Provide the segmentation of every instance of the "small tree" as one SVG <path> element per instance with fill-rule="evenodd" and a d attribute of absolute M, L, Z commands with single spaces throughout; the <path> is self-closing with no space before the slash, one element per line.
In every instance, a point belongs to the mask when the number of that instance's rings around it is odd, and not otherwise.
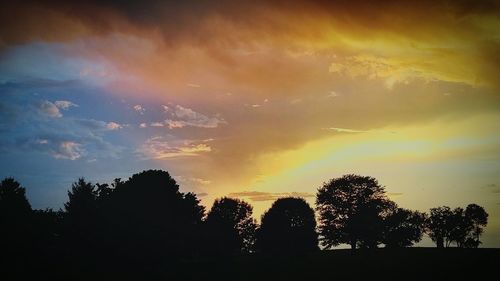
<path fill-rule="evenodd" d="M 85 220 L 90 216 L 94 215 L 96 210 L 96 204 L 98 193 L 94 185 L 90 182 L 86 182 L 84 178 L 80 178 L 77 182 L 73 183 L 70 191 L 68 191 L 68 196 L 69 200 L 64 205 L 65 210 L 69 219 L 75 221 L 80 221 Z"/>
<path fill-rule="evenodd" d="M 474 204 L 469 204 L 465 210 L 465 218 L 469 221 L 471 226 L 471 230 L 466 240 L 467 243 L 463 246 L 469 247 L 473 247 L 477 248 L 481 242 L 480 243 L 479 237 L 484 232 L 483 228 L 487 225 L 488 221 L 488 213 L 484 209 L 484 208 L 478 205 Z"/>
<path fill-rule="evenodd" d="M 224 197 L 215 201 L 207 216 L 206 222 L 207 230 L 209 237 L 209 245 L 215 252 L 224 253 L 235 253 L 248 252 L 252 251 L 254 245 L 256 226 L 255 219 L 252 218 L 252 206 L 246 202 L 241 200 Z"/>
<path fill-rule="evenodd" d="M 25 192 L 25 188 L 21 186 L 19 182 L 18 182 L 12 178 L 5 178 L 0 184 L 0 214 L 2 219 L 7 219 L 12 216 L 17 214 L 22 215 L 29 215 L 32 210 L 30 205 L 26 197 Z"/>
<path fill-rule="evenodd" d="M 350 244 L 354 250 L 358 245 L 364 247 L 376 247 L 382 239 L 383 227 L 383 216 L 393 204 L 387 197 L 384 189 L 375 178 L 350 174 L 345 175 L 340 178 L 335 178 L 324 184 L 318 191 L 316 201 L 320 224 L 319 229 L 322 245 L 327 248 L 331 248 L 342 243 Z"/>
<path fill-rule="evenodd" d="M 438 248 L 449 247 L 454 241 L 457 247 L 478 247 L 480 243 L 479 238 L 483 231 L 483 228 L 486 227 L 488 215 L 483 208 L 475 204 L 469 204 L 465 210 L 459 207 L 452 210 L 448 207 L 445 206 L 431 209 L 430 215 L 426 223 L 427 232 L 431 239 L 437 244 Z"/>
<path fill-rule="evenodd" d="M 316 230 L 316 224 L 314 211 L 304 199 L 300 198 L 291 198 L 281 198 L 275 201 L 272 206 L 262 217 L 261 222 L 261 226 L 258 232 L 257 240 L 258 248 L 264 252 L 282 253 L 293 252 L 299 253 L 314 251 L 318 249 L 318 240 Z"/>
<path fill-rule="evenodd" d="M 384 218 L 384 243 L 387 247 L 394 248 L 409 247 L 421 240 L 424 232 L 425 214 L 417 211 L 413 211 L 401 208 L 395 208 Z"/>

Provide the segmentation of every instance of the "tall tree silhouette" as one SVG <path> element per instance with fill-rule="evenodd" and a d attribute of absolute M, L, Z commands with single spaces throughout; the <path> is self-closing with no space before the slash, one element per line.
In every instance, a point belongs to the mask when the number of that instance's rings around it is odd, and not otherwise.
<path fill-rule="evenodd" d="M 477 248 L 481 243 L 479 239 L 481 234 L 483 233 L 483 228 L 487 225 L 488 221 L 488 213 L 484 209 L 484 208 L 476 204 L 469 204 L 465 210 L 465 216 L 468 221 L 470 221 L 471 226 L 471 230 L 464 246 Z"/>
<path fill-rule="evenodd" d="M 472 230 L 472 224 L 470 220 L 465 216 L 465 211 L 462 207 L 458 207 L 453 209 L 452 213 L 449 219 L 448 237 L 446 246 L 449 247 L 452 242 L 456 243 L 457 247 L 463 247 L 468 235 Z"/>
<path fill-rule="evenodd" d="M 252 252 L 255 238 L 256 224 L 255 219 L 252 218 L 252 206 L 246 202 L 238 199 L 224 197 L 215 201 L 206 218 L 206 227 L 208 238 L 208 245 L 212 253 L 238 254 L 244 252 Z"/>
<path fill-rule="evenodd" d="M 384 219 L 384 236 L 383 242 L 387 247 L 392 248 L 409 247 L 421 240 L 424 232 L 425 214 L 417 211 L 413 211 L 401 208 L 394 207 Z"/>
<path fill-rule="evenodd" d="M 426 230 L 431 240 L 435 242 L 438 248 L 442 248 L 450 243 L 449 238 L 452 226 L 451 221 L 453 214 L 452 210 L 447 206 L 441 206 L 443 207 L 431 208 L 430 210 L 430 214 L 426 222 Z"/>
<path fill-rule="evenodd" d="M 282 253 L 286 253 L 293 252 L 298 253 L 314 251 L 318 249 L 318 236 L 316 232 L 316 223 L 314 211 L 304 199 L 300 198 L 291 198 L 281 198 L 275 201 L 269 210 L 263 214 L 260 228 L 258 232 L 257 241 L 258 248 L 263 252 Z"/>
<path fill-rule="evenodd" d="M 69 244 L 68 249 L 82 256 L 94 251 L 94 247 L 97 247 L 96 242 L 98 240 L 99 228 L 99 216 L 97 203 L 98 193 L 94 185 L 83 178 L 79 178 L 78 181 L 74 182 L 68 192 L 68 200 L 64 205 L 65 213 L 63 234 Z"/>
<path fill-rule="evenodd" d="M 383 218 L 384 214 L 393 204 L 387 197 L 384 189 L 375 178 L 350 174 L 339 178 L 335 178 L 324 184 L 318 191 L 316 201 L 320 224 L 319 228 L 322 245 L 327 248 L 331 248 L 342 243 L 350 244 L 353 250 L 358 246 L 365 247 L 376 247 L 382 241 L 383 226 Z"/>
<path fill-rule="evenodd" d="M 9 254 L 14 254 L 14 253 L 22 255 L 22 253 L 30 248 L 31 240 L 32 209 L 25 195 L 25 189 L 17 181 L 12 178 L 5 178 L 0 184 L 0 248 L 3 253 L 2 256 L 6 257 Z"/>

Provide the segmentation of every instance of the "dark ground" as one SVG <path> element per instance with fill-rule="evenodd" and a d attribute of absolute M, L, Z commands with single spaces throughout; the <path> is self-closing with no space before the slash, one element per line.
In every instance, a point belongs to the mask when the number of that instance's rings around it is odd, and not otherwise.
<path fill-rule="evenodd" d="M 166 261 L 154 265 L 137 261 L 122 262 L 109 261 L 96 263 L 87 260 L 76 263 L 70 260 L 53 257 L 52 262 L 45 260 L 38 260 L 38 266 L 30 266 L 19 261 L 16 266 L 1 264 L 0 280 L 133 280 L 254 280 L 258 281 L 271 280 L 482 280 L 499 280 L 500 249 L 465 249 L 407 248 L 405 249 L 391 249 L 359 250 L 355 252 L 344 250 L 323 251 L 308 255 L 284 256 L 271 256 L 258 254 L 246 256 L 211 259 L 186 260 L 181 262 Z"/>

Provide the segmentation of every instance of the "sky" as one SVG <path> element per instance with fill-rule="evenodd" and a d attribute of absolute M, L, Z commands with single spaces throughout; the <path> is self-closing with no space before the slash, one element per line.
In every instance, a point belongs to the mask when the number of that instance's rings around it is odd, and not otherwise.
<path fill-rule="evenodd" d="M 389 196 L 401 207 L 424 211 L 437 206 L 464 207 L 471 202 L 483 206 L 490 215 L 489 224 L 482 238 L 484 247 L 500 247 L 500 41 L 500 4 L 496 1 L 227 1 L 117 1 L 13 1 L 3 5 L 0 14 L 0 177 L 12 176 L 23 184 L 33 208 L 60 208 L 67 199 L 67 190 L 80 176 L 94 182 L 110 182 L 115 178 L 126 179 L 135 173 L 148 169 L 167 169 L 184 191 L 195 192 L 205 206 L 210 207 L 214 199 L 224 196 L 238 197 L 252 204 L 257 218 L 280 196 L 302 196 L 313 206 L 316 192 L 324 181 L 350 173 L 372 176 L 385 186 Z"/>

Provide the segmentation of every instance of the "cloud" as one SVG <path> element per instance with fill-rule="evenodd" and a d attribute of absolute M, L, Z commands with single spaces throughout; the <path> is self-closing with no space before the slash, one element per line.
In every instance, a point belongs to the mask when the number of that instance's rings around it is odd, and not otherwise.
<path fill-rule="evenodd" d="M 136 104 L 138 105 L 134 105 L 133 108 L 136 111 L 142 115 L 144 114 L 145 110 L 145 109 L 142 105 Z"/>
<path fill-rule="evenodd" d="M 54 102 L 55 106 L 56 106 L 60 109 L 66 110 L 70 108 L 71 107 L 78 107 L 78 105 L 70 101 L 60 100 Z"/>
<path fill-rule="evenodd" d="M 189 108 L 177 105 L 173 109 L 169 107 L 164 105 L 165 110 L 172 118 L 165 120 L 165 124 L 171 129 L 178 128 L 182 128 L 188 126 L 204 128 L 215 128 L 219 126 L 219 124 L 224 124 L 227 122 L 225 120 L 217 116 L 209 117 L 193 110 Z"/>
<path fill-rule="evenodd" d="M 149 125 L 152 127 L 164 127 L 164 124 L 160 122 L 153 122 Z"/>
<path fill-rule="evenodd" d="M 211 181 L 206 179 L 194 177 L 175 176 L 175 179 L 185 184 L 192 185 L 208 185 L 212 182 Z"/>
<path fill-rule="evenodd" d="M 39 110 L 42 114 L 52 118 L 59 118 L 63 116 L 58 107 L 53 103 L 45 100 L 46 101 L 42 101 L 39 105 Z"/>
<path fill-rule="evenodd" d="M 125 126 L 124 125 L 114 122 L 107 122 L 99 120 L 91 119 L 75 119 L 74 122 L 78 123 L 78 124 L 87 128 L 91 130 L 98 131 L 112 131 L 116 130 L 121 129 Z"/>
<path fill-rule="evenodd" d="M 71 140 L 60 140 L 59 138 L 52 136 L 47 136 L 44 138 L 40 138 L 33 140 L 35 141 L 27 140 L 20 143 L 25 148 L 31 149 L 45 153 L 51 156 L 56 159 L 76 160 L 87 154 L 85 149 L 84 149 L 82 144 Z"/>
<path fill-rule="evenodd" d="M 119 124 L 115 122 L 109 122 L 106 124 L 106 128 L 109 130 L 117 130 L 123 128 L 123 125 Z"/>
<path fill-rule="evenodd" d="M 483 187 L 484 188 L 489 189 L 492 193 L 496 194 L 500 194 L 500 188 L 497 184 L 491 183 L 492 184 L 488 184 Z"/>
<path fill-rule="evenodd" d="M 63 116 L 60 110 L 73 107 L 73 103 L 65 100 L 59 100 L 52 102 L 45 100 L 39 100 L 39 96 L 59 91 L 67 92 L 69 88 L 74 89 L 74 82 L 44 81 L 33 80 L 8 84 L 0 84 L 0 92 L 5 93 L 0 104 L 1 111 L 0 116 L 0 142 L 3 150 L 32 154 L 37 153 L 48 155 L 56 159 L 76 160 L 84 157 L 101 158 L 111 157 L 115 158 L 124 150 L 120 144 L 112 144 L 104 139 L 103 132 L 115 130 L 124 126 L 116 122 L 107 122 L 90 119 L 78 118 Z M 30 95 L 36 90 L 41 95 Z M 2 103 L 9 104 L 3 108 Z M 39 118 L 47 116 L 51 119 Z M 17 90 L 12 92 L 9 88 Z"/>
<path fill-rule="evenodd" d="M 403 193 L 399 192 L 390 192 L 386 194 L 390 197 L 398 197 L 403 195 Z"/>
<path fill-rule="evenodd" d="M 164 137 L 159 136 L 147 139 L 139 148 L 139 149 L 136 151 L 146 159 L 163 159 L 168 158 L 187 157 L 198 156 L 204 153 L 210 152 L 212 150 L 210 146 L 205 143 L 191 140 L 169 140 Z"/>
<path fill-rule="evenodd" d="M 359 133 L 370 132 L 368 131 L 358 130 L 343 128 L 331 127 L 326 129 L 331 130 L 342 133 Z"/>
<path fill-rule="evenodd" d="M 330 91 L 330 93 L 326 95 L 326 97 L 331 98 L 335 98 L 339 96 L 341 96 L 335 91 Z"/>
<path fill-rule="evenodd" d="M 201 193 L 196 193 L 196 196 L 199 197 L 204 197 L 208 195 L 208 193 L 204 192 L 199 192 Z"/>
<path fill-rule="evenodd" d="M 146 128 L 147 126 L 147 124 L 145 123 L 140 123 L 139 126 L 141 128 Z"/>
<path fill-rule="evenodd" d="M 71 141 L 62 141 L 57 147 L 57 149 L 52 151 L 52 156 L 57 159 L 63 159 L 74 160 L 79 159 L 83 155 L 85 154 L 85 150 L 83 149 L 81 144 Z"/>
<path fill-rule="evenodd" d="M 314 197 L 314 194 L 305 192 L 271 192 L 249 191 L 242 191 L 244 192 L 239 192 L 229 193 L 227 197 L 247 198 L 253 201 L 273 201 L 280 198 L 287 197 L 300 197 L 305 198 L 310 197 Z"/>

